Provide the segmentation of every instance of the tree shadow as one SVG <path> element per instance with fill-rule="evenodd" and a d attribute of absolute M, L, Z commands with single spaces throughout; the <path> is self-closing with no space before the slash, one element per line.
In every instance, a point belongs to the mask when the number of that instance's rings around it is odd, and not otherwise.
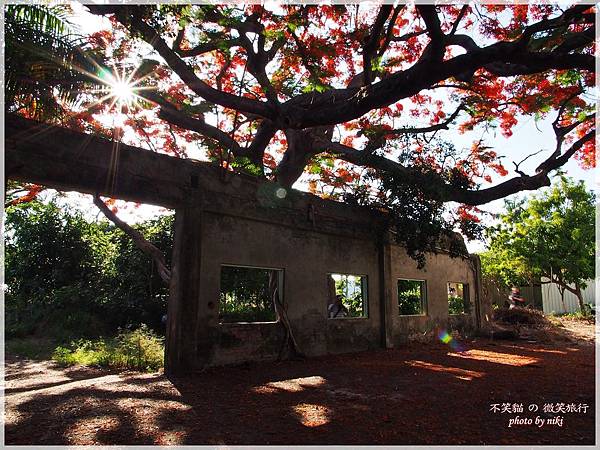
<path fill-rule="evenodd" d="M 594 385 L 593 350 L 570 351 L 526 344 L 513 345 L 482 340 L 466 344 L 467 352 L 461 357 L 446 345 L 407 345 L 401 348 L 272 363 L 251 363 L 240 366 L 211 368 L 189 376 L 168 379 L 162 375 L 123 373 L 110 383 L 100 380 L 92 385 L 51 387 L 11 404 L 17 396 L 7 394 L 8 414 L 6 442 L 13 445 L 71 445 L 75 444 L 132 445 L 351 445 L 383 444 L 412 445 L 504 443 L 535 444 L 542 442 L 569 444 L 594 443 L 594 413 L 571 416 L 562 429 L 506 428 L 506 417 L 489 413 L 490 403 L 540 403 L 544 401 L 587 402 L 593 411 L 593 390 L 581 393 L 580 383 Z M 506 364 L 511 358 L 525 363 L 517 365 Z M 582 395 L 578 398 L 566 398 L 575 393 Z M 569 364 L 569 371 L 561 370 Z"/>

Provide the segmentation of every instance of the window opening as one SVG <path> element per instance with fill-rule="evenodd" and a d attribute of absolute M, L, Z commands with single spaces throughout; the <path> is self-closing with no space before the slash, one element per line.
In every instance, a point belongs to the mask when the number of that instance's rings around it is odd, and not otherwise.
<path fill-rule="evenodd" d="M 426 315 L 426 282 L 423 280 L 399 279 L 398 282 L 398 309 L 400 315 Z"/>
<path fill-rule="evenodd" d="M 219 317 L 221 323 L 250 322 L 272 322 L 277 320 L 273 299 L 274 289 L 278 290 L 279 300 L 283 302 L 283 269 L 277 269 L 223 265 L 221 269 Z M 271 279 L 275 282 L 270 283 Z"/>
<path fill-rule="evenodd" d="M 329 294 L 327 314 L 330 319 L 347 318 L 354 318 L 367 317 L 368 313 L 367 306 L 367 277 L 363 275 L 343 274 L 334 273 L 328 275 Z"/>

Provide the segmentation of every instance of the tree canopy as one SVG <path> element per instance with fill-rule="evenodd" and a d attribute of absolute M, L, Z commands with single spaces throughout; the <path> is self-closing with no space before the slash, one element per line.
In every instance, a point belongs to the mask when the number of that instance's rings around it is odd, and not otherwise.
<path fill-rule="evenodd" d="M 578 152 L 583 159 L 593 144 L 593 105 L 584 94 L 594 82 L 594 14 L 588 4 L 565 9 L 552 5 L 472 6 L 383 5 L 377 9 L 351 6 L 283 6 L 270 10 L 263 6 L 88 6 L 92 13 L 108 15 L 124 34 L 104 33 L 97 41 L 118 47 L 115 58 L 133 45 L 129 38 L 134 37 L 147 42 L 152 49 L 135 78 L 152 74 L 139 84 L 148 87 L 154 76 L 156 89 L 141 89 L 136 93 L 154 104 L 158 117 L 180 129 L 193 132 L 224 162 L 252 165 L 254 171 L 271 173 L 283 185 L 292 185 L 307 167 L 329 181 L 351 182 L 360 178 L 359 166 L 405 177 L 442 200 L 477 205 L 521 190 L 549 184 L 547 174 Z M 421 135 L 445 129 L 460 119 L 459 128 L 467 129 L 479 124 L 497 125 L 508 136 L 521 114 L 548 115 L 552 110 L 559 112 L 555 129 L 560 143 L 573 130 L 573 145 L 564 151 L 561 146 L 539 166 L 536 175 L 522 175 L 491 189 L 476 189 L 485 166 L 504 173 L 494 153 L 477 144 L 465 158 L 449 158 L 436 142 L 425 143 Z M 323 169 L 325 156 L 352 163 Z M 434 168 L 434 176 L 424 177 L 420 164 Z M 402 162 L 385 156 L 411 151 Z M 220 115 L 212 125 L 205 116 L 210 112 Z M 411 109 L 405 110 L 404 98 L 411 100 Z M 406 142 L 406 135 L 418 138 Z M 412 124 L 426 122 L 421 128 Z"/>
<path fill-rule="evenodd" d="M 224 168 L 271 179 L 289 188 L 300 179 L 312 193 L 384 207 L 394 212 L 394 223 L 414 228 L 405 241 L 430 245 L 416 235 L 434 235 L 459 226 L 470 238 L 478 234 L 476 206 L 525 190 L 533 190 L 550 184 L 549 175 L 574 157 L 587 167 L 594 165 L 594 100 L 589 93 L 594 84 L 595 7 L 588 5 L 400 5 L 333 5 L 249 5 L 86 5 L 91 13 L 108 17 L 113 28 L 89 35 L 90 44 L 106 61 L 85 72 L 91 80 L 109 85 L 108 93 L 85 92 L 82 97 L 94 103 L 62 120 L 65 126 L 130 140 L 183 157 L 191 146 L 199 145 L 211 159 Z M 515 175 L 492 186 L 493 176 L 505 177 L 509 171 L 481 134 L 498 130 L 507 137 L 525 115 L 552 120 L 557 146 L 543 155 L 541 149 L 523 149 L 523 160 L 515 163 Z M 449 135 L 478 131 L 469 149 L 456 148 Z M 520 167 L 529 157 L 541 160 L 533 173 L 525 173 Z M 121 116 L 119 124 L 107 127 L 106 113 Z"/>
<path fill-rule="evenodd" d="M 562 291 L 566 290 L 576 295 L 583 310 L 582 290 L 595 273 L 595 195 L 587 191 L 582 183 L 576 183 L 562 176 L 550 190 L 527 201 L 511 202 L 506 203 L 507 211 L 500 216 L 501 223 L 487 232 L 490 240 L 489 249 L 482 256 L 482 268 L 485 275 L 507 286 L 524 284 L 544 278 L 557 284 Z"/>
<path fill-rule="evenodd" d="M 5 64 L 6 81 L 5 86 L 5 104 L 8 112 L 18 112 L 39 120 L 50 121 L 62 116 L 76 105 L 79 91 L 90 87 L 90 80 L 81 77 L 80 72 L 84 70 L 94 70 L 93 60 L 97 63 L 102 61 L 102 55 L 94 52 L 86 38 L 78 33 L 70 21 L 71 9 L 64 5 L 51 6 L 14 4 L 5 6 L 5 39 L 6 43 Z"/>

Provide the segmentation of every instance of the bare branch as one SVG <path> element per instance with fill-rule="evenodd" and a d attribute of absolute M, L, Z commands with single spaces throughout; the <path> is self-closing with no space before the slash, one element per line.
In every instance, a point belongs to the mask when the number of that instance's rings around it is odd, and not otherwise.
<path fill-rule="evenodd" d="M 518 163 L 512 162 L 515 166 L 515 172 L 522 176 L 527 176 L 524 172 L 520 171 L 519 167 L 522 164 L 528 159 L 541 153 L 545 151 L 544 149 L 541 149 L 536 152 L 530 154 L 523 159 Z"/>
<path fill-rule="evenodd" d="M 137 248 L 152 258 L 156 265 L 160 277 L 167 285 L 170 283 L 171 273 L 170 269 L 167 266 L 166 260 L 162 252 L 155 246 L 145 238 L 142 234 L 120 219 L 117 216 L 100 198 L 98 194 L 94 194 L 94 203 L 107 218 L 132 239 Z"/>
<path fill-rule="evenodd" d="M 461 111 L 465 110 L 465 106 L 462 104 L 444 121 L 427 127 L 423 127 L 401 128 L 399 129 L 382 131 L 383 134 L 390 135 L 413 134 L 420 134 L 449 129 L 449 125 L 457 118 Z"/>
<path fill-rule="evenodd" d="M 377 50 L 379 43 L 380 37 L 387 19 L 392 11 L 392 5 L 382 5 L 380 8 L 377 16 L 370 33 L 365 42 L 363 48 L 363 77 L 364 85 L 370 84 L 372 79 L 371 74 L 371 66 L 373 55 Z"/>
<path fill-rule="evenodd" d="M 536 172 L 541 173 L 547 173 L 551 171 L 551 170 L 555 170 L 567 163 L 569 159 L 589 141 L 595 138 L 595 128 L 587 133 L 582 137 L 575 142 L 565 153 L 558 157 L 550 157 L 536 168 Z"/>

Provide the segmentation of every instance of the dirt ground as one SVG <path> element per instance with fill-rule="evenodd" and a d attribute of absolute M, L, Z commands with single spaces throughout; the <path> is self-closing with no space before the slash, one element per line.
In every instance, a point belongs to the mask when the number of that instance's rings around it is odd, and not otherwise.
<path fill-rule="evenodd" d="M 10 445 L 71 445 L 116 444 L 143 445 L 258 444 L 367 444 L 432 445 L 436 444 L 559 445 L 593 445 L 595 417 L 593 325 L 563 319 L 565 338 L 543 343 L 529 338 L 510 341 L 479 339 L 462 342 L 464 352 L 443 343 L 411 343 L 401 348 L 273 363 L 256 363 L 233 367 L 213 368 L 184 379 L 169 380 L 162 374 L 119 373 L 91 368 L 60 368 L 51 362 L 24 360 L 7 355 L 5 390 L 5 442 Z M 534 422 L 508 426 L 517 416 Z M 550 403 L 556 412 L 547 411 Z"/>

